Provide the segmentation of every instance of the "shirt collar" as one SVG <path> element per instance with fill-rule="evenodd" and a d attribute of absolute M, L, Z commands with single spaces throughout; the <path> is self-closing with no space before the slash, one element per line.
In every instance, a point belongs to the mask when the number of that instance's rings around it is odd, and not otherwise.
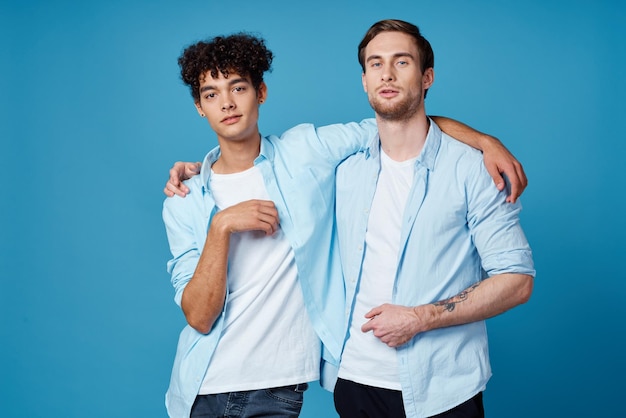
<path fill-rule="evenodd" d="M 255 159 L 254 163 L 255 165 L 259 163 L 264 160 L 268 160 L 273 164 L 275 152 L 273 144 L 265 137 L 261 137 L 260 150 L 259 156 Z"/>
<path fill-rule="evenodd" d="M 206 155 L 202 164 L 200 174 L 204 191 L 207 192 L 211 174 L 211 167 L 217 160 L 221 154 L 219 146 L 217 146 Z M 259 155 L 254 162 L 255 165 L 264 160 L 268 160 L 273 163 L 275 153 L 273 145 L 267 138 L 261 136 L 260 151 Z"/>
<path fill-rule="evenodd" d="M 430 125 L 424 145 L 415 163 L 423 165 L 431 171 L 434 167 L 436 158 L 441 142 L 442 130 L 429 118 Z M 379 158 L 380 152 L 380 137 L 378 133 L 372 139 L 368 145 L 364 149 L 365 155 L 367 159 L 372 158 Z"/>
<path fill-rule="evenodd" d="M 418 157 L 417 162 L 425 166 L 429 170 L 433 170 L 441 142 L 442 132 L 440 128 L 429 117 L 429 122 L 430 124 L 425 143 L 419 156 Z"/>
<path fill-rule="evenodd" d="M 211 172 L 211 167 L 219 157 L 221 153 L 219 146 L 210 151 L 205 157 L 203 161 L 200 173 L 201 179 L 202 181 L 203 191 L 206 191 L 210 188 L 208 188 Z"/>

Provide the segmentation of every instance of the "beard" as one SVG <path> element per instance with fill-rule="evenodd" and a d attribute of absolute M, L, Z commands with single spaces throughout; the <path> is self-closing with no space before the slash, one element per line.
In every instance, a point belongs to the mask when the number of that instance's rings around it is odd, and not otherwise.
<path fill-rule="evenodd" d="M 369 96 L 369 101 L 370 105 L 379 117 L 384 120 L 391 121 L 403 121 L 411 119 L 418 111 L 421 101 L 421 97 L 407 96 L 399 102 L 391 103 L 383 101 L 373 94 Z"/>

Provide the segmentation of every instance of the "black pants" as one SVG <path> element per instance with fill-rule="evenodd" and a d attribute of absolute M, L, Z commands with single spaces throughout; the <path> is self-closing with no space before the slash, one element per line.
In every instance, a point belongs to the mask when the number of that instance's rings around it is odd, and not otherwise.
<path fill-rule="evenodd" d="M 334 401 L 336 410 L 341 418 L 404 418 L 405 414 L 401 391 L 373 387 L 338 378 L 334 391 Z M 484 412 L 482 398 L 482 391 L 472 398 L 453 408 L 440 414 L 433 416 L 433 418 L 484 418 Z"/>

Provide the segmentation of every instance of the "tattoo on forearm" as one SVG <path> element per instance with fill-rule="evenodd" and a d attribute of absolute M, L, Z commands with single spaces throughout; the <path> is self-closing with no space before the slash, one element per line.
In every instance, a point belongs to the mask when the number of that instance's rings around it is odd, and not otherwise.
<path fill-rule="evenodd" d="M 478 282 L 469 288 L 463 291 L 457 295 L 445 300 L 439 301 L 432 304 L 438 306 L 443 306 L 445 311 L 451 312 L 455 310 L 456 304 L 464 301 L 468 298 L 468 294 L 475 290 L 479 286 L 481 282 Z"/>

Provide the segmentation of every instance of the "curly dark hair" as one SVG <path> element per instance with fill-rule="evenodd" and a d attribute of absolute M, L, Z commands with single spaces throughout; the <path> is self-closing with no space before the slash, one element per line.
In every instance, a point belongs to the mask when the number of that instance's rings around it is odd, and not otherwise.
<path fill-rule="evenodd" d="M 263 81 L 263 74 L 267 71 L 271 71 L 271 65 L 273 58 L 273 54 L 265 45 L 265 41 L 261 38 L 242 32 L 226 36 L 218 36 L 206 41 L 201 41 L 187 47 L 178 59 L 178 63 L 181 70 L 181 77 L 184 83 L 189 86 L 192 96 L 196 102 L 200 102 L 200 84 L 204 75 L 209 71 L 212 77 L 217 78 L 219 71 L 226 79 L 229 73 L 236 73 L 244 77 L 250 77 L 253 86 L 257 91 Z"/>

